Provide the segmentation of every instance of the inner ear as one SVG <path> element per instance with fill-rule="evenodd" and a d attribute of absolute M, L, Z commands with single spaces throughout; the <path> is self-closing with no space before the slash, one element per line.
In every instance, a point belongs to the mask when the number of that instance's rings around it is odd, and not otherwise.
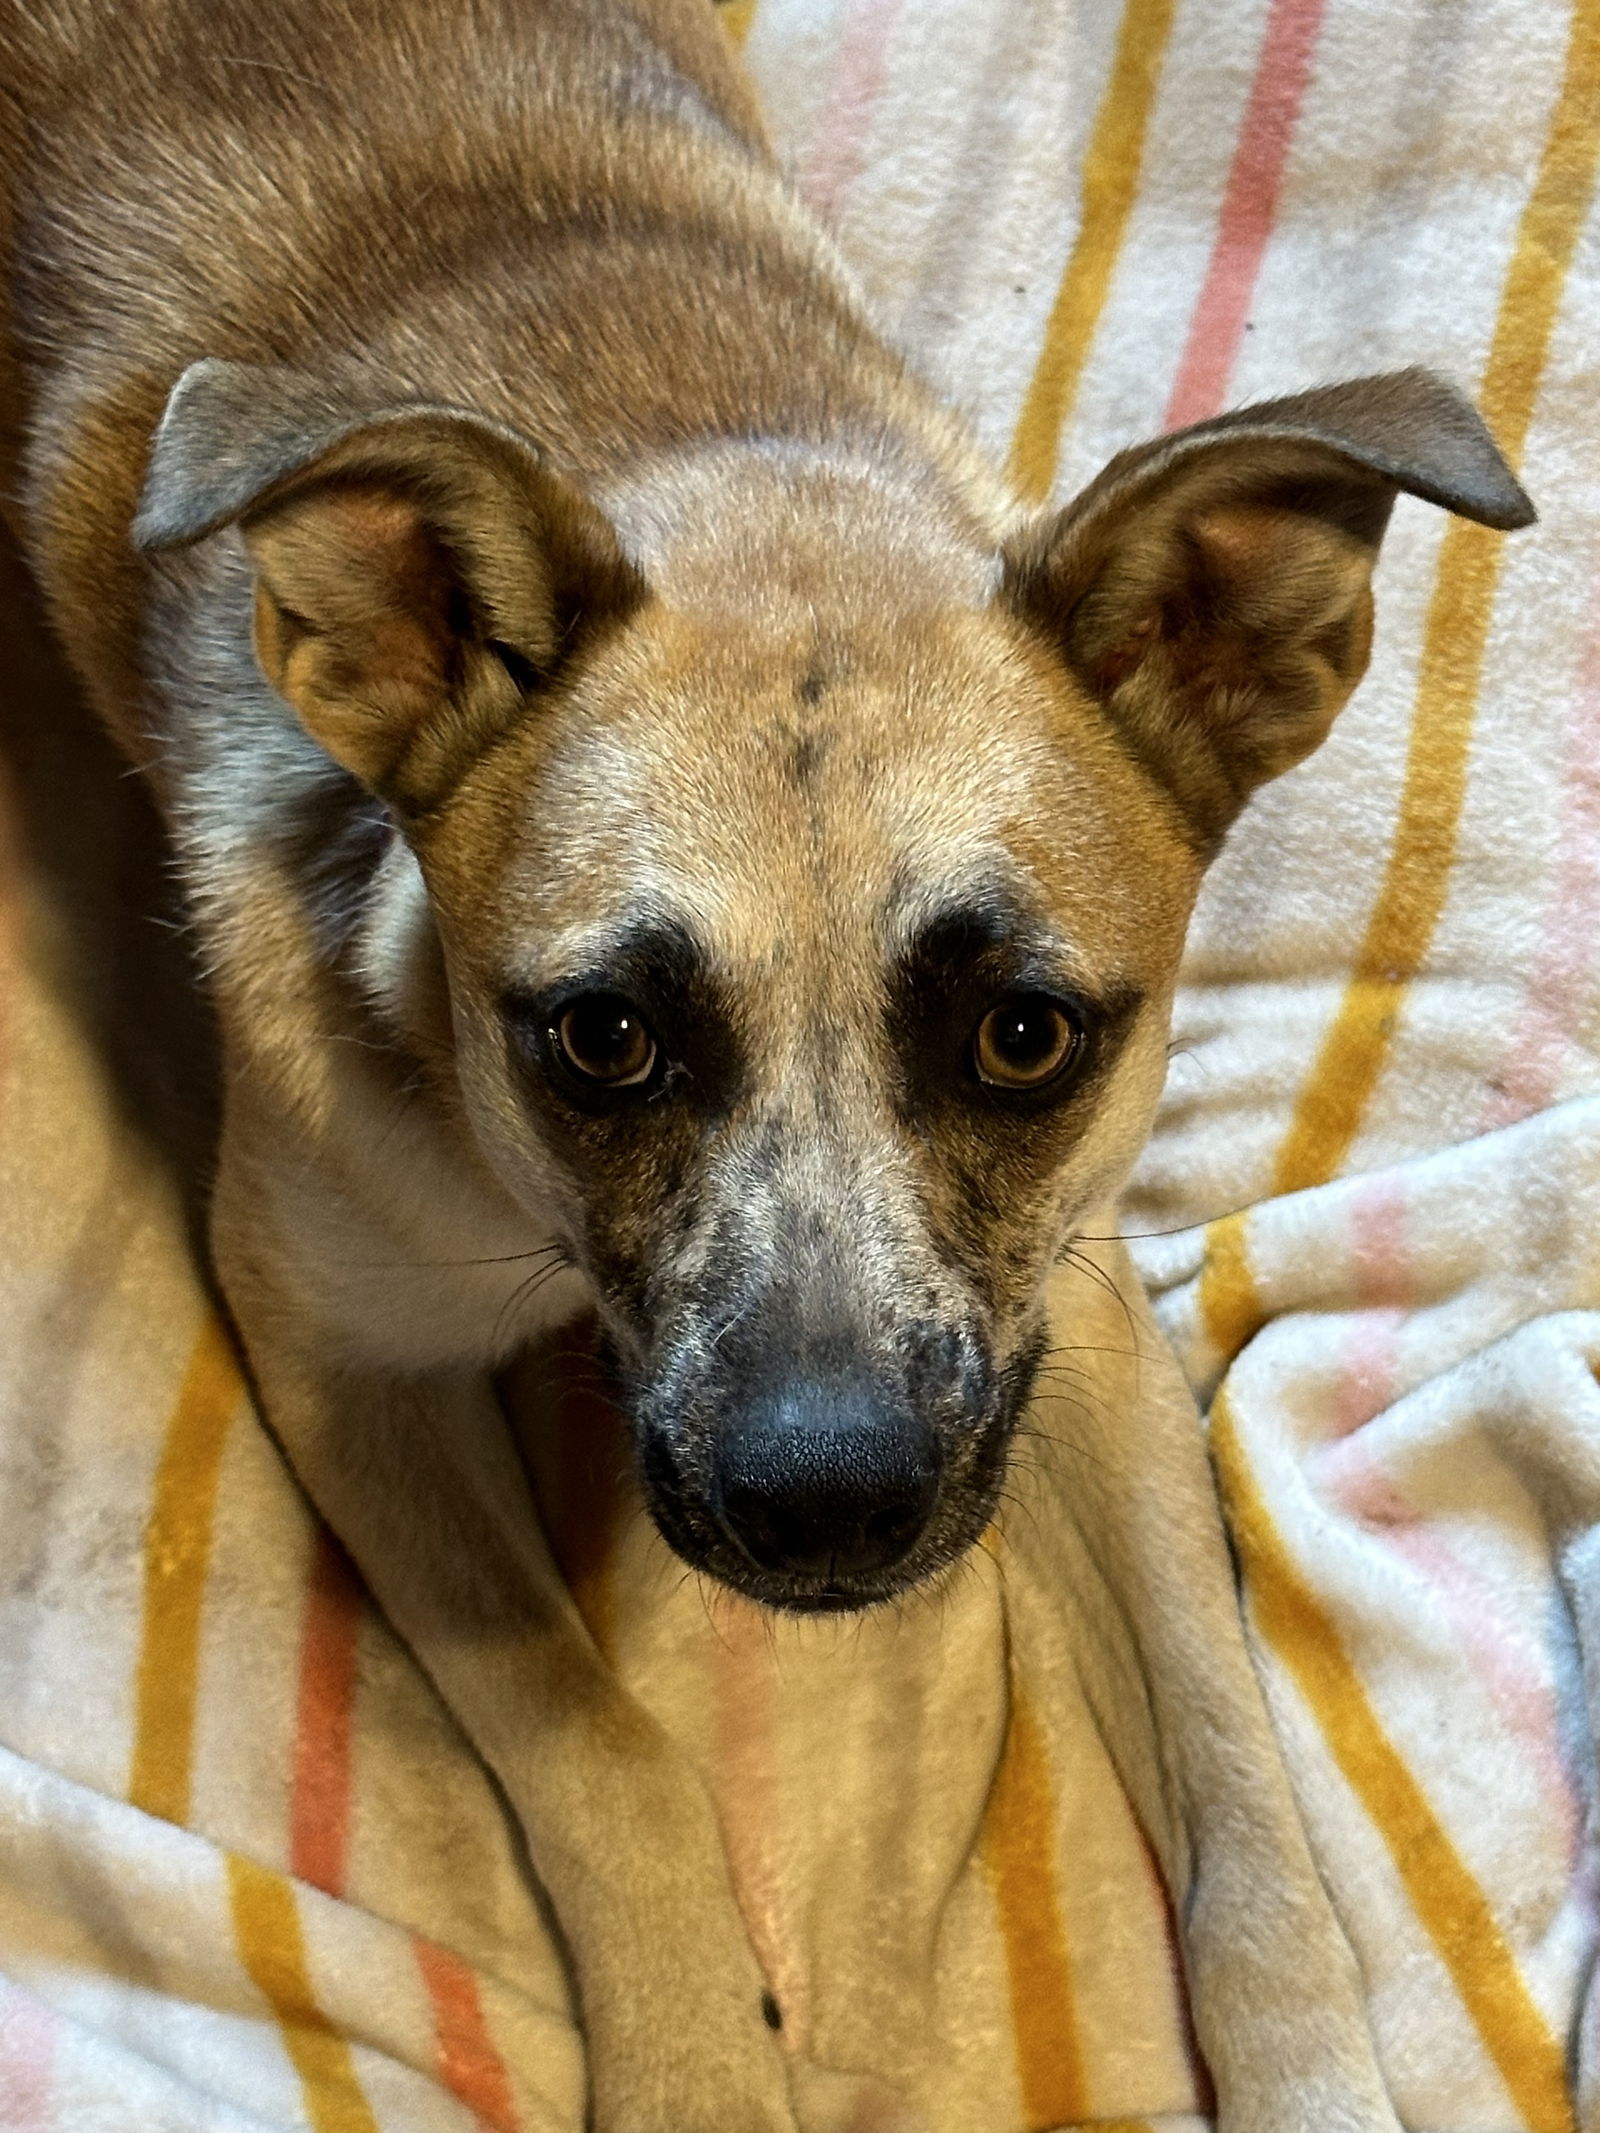
<path fill-rule="evenodd" d="M 241 528 L 255 573 L 255 646 L 264 674 L 330 754 L 405 815 L 431 807 L 530 695 L 545 687 L 639 606 L 647 592 L 605 516 L 517 433 L 471 410 L 416 402 L 372 409 L 306 373 L 204 360 L 190 367 L 175 389 L 155 439 L 134 538 L 146 550 L 188 545 L 232 524 Z"/>
<path fill-rule="evenodd" d="M 599 512 L 537 461 L 506 465 L 503 453 L 479 456 L 470 437 L 441 450 L 437 440 L 401 436 L 382 439 L 390 465 L 358 453 L 355 465 L 319 470 L 246 514 L 242 527 L 256 572 L 256 646 L 263 670 L 315 738 L 362 781 L 404 809 L 425 807 L 534 692 L 637 605 L 644 591 Z"/>
<path fill-rule="evenodd" d="M 1319 743 L 1366 667 L 1372 637 L 1371 569 L 1393 492 L 1330 479 L 1258 480 L 1244 486 L 1200 480 L 1131 514 L 1095 556 L 1078 556 L 1079 586 L 1055 632 L 1073 670 L 1114 715 L 1126 738 L 1172 789 L 1208 842 L 1220 833 L 1251 788 L 1291 767 Z M 1034 601 L 1061 597 L 1047 582 L 1033 587 Z"/>
<path fill-rule="evenodd" d="M 425 725 L 461 697 L 479 635 L 464 570 L 420 501 L 370 482 L 333 480 L 270 507 L 247 523 L 246 539 L 256 571 L 255 643 L 262 670 L 328 752 L 373 789 L 386 788 Z"/>

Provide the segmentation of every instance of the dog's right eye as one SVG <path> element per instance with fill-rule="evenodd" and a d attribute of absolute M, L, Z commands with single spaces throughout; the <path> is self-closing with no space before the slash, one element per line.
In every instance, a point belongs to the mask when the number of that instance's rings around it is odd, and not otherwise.
<path fill-rule="evenodd" d="M 1026 1092 L 1040 1089 L 1061 1079 L 1081 1053 L 1082 1028 L 1061 1002 L 1043 993 L 1017 993 L 997 1003 L 981 1021 L 973 1038 L 973 1060 L 980 1080 L 1001 1091 Z"/>
<path fill-rule="evenodd" d="M 621 994 L 597 993 L 568 1002 L 550 1027 L 552 1045 L 563 1063 L 583 1081 L 609 1090 L 641 1086 L 652 1078 L 658 1059 L 658 1043 L 638 1009 Z"/>

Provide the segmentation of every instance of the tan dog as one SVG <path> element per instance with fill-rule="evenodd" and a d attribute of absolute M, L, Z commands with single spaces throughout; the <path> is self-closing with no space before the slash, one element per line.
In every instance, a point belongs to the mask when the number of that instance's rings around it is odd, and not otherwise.
<path fill-rule="evenodd" d="M 602 2133 L 781 2133 L 792 2107 L 707 1804 L 598 1660 L 552 1567 L 490 1382 L 493 1368 L 588 1297 L 599 1307 L 657 1521 L 689 1563 L 776 1607 L 862 1607 L 937 1574 L 984 1530 L 1044 1344 L 1081 1337 L 1083 1304 L 1049 1282 L 1076 1237 L 1102 1228 L 1157 1100 L 1180 943 L 1200 873 L 1249 790 L 1317 745 L 1368 658 L 1371 566 L 1397 489 L 1503 527 L 1532 514 L 1471 409 L 1423 373 L 1362 381 L 1243 412 L 1124 455 L 1065 513 L 1022 524 L 964 436 L 869 329 L 833 251 L 772 170 L 746 93 L 700 0 L 0 1 L 0 226 L 10 287 L 7 447 L 20 534 L 78 674 L 159 793 L 177 837 L 225 1031 L 228 1100 L 215 1218 L 216 1260 L 269 1416 L 303 1480 L 504 1787 L 570 1942 Z M 1146 1358 L 1098 1364 L 1107 1438 L 1067 1504 L 1099 1603 L 1085 1674 L 1182 1918 L 1197 2024 L 1230 2133 L 1393 2133 L 1351 1959 L 1309 1861 L 1250 1671 L 1196 1418 L 1119 1252 L 1096 1246 Z M 617 1865 L 612 1831 L 651 1827 L 651 1854 Z"/>

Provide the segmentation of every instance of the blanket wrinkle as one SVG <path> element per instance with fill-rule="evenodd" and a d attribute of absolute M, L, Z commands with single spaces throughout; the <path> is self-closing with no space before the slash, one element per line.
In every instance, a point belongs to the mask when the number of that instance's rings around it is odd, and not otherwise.
<path fill-rule="evenodd" d="M 1363 0 L 735 0 L 727 8 L 785 162 L 839 232 L 874 310 L 1034 502 L 1063 501 L 1114 451 L 1180 420 L 1319 380 L 1428 361 L 1472 388 L 1518 460 L 1542 524 L 1505 544 L 1402 499 L 1382 558 L 1373 669 L 1322 752 L 1253 802 L 1207 881 L 1182 978 L 1167 1099 L 1123 1214 L 1163 1325 L 1202 1400 L 1270 1711 L 1319 1866 L 1359 1958 L 1386 2079 L 1416 2133 L 1600 2133 L 1600 1861 L 1593 1748 L 1600 1665 L 1600 614 L 1594 178 L 1600 147 L 1600 0 L 1462 0 L 1445 12 Z M 161 907 L 159 834 L 71 695 L 6 554 L 0 567 L 0 2129 L 51 2133 L 582 2133 L 588 2070 L 558 1934 L 500 1798 L 436 1694 L 315 1523 L 240 1383 L 193 1249 L 211 1131 L 209 1041 L 180 940 L 134 914 Z M 508 1389 L 554 1549 L 596 1644 L 714 1799 L 742 1917 L 772 1997 L 802 2133 L 1199 2133 L 1214 2105 L 1189 2027 L 1169 1900 L 1103 1740 L 1073 1627 L 1102 1599 L 1083 1551 L 1004 1520 L 947 1588 L 857 1625 L 777 1623 L 684 1577 L 639 1512 L 604 1393 L 581 1365 L 534 1358 Z"/>

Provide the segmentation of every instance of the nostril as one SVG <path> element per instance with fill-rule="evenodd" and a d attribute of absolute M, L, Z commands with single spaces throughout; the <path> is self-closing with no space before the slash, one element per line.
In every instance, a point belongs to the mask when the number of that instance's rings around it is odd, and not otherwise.
<path fill-rule="evenodd" d="M 869 1515 L 865 1522 L 864 1532 L 868 1543 L 875 1547 L 889 1547 L 900 1543 L 920 1522 L 920 1514 L 915 1500 L 907 1499 L 899 1503 L 879 1510 Z"/>
<path fill-rule="evenodd" d="M 738 1486 L 722 1490 L 722 1518 L 749 1555 L 763 1568 L 777 1569 L 805 1553 L 810 1541 L 805 1518 L 756 1486 Z"/>

